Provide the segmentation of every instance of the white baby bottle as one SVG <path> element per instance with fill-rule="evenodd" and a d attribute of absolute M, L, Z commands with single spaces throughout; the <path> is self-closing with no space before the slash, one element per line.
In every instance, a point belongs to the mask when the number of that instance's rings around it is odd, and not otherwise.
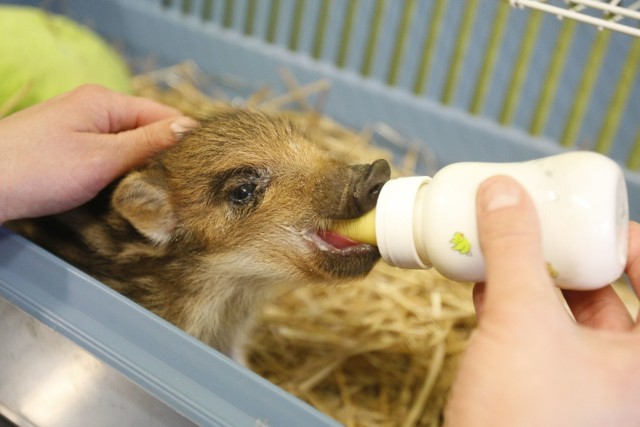
<path fill-rule="evenodd" d="M 369 243 L 377 244 L 382 257 L 388 264 L 403 268 L 435 268 L 443 275 L 453 280 L 479 282 L 485 279 L 484 259 L 477 236 L 475 202 L 477 189 L 480 183 L 492 175 L 508 175 L 516 179 L 528 192 L 534 201 L 542 230 L 543 252 L 549 273 L 560 287 L 568 289 L 595 289 L 620 278 L 626 264 L 628 241 L 628 202 L 625 181 L 621 168 L 608 157 L 591 152 L 571 152 L 526 162 L 514 163 L 483 163 L 467 162 L 448 165 L 432 177 L 409 177 L 390 180 L 382 188 L 375 212 L 363 220 L 342 224 L 338 230 L 349 237 L 350 233 L 372 236 L 375 222 L 375 239 Z"/>

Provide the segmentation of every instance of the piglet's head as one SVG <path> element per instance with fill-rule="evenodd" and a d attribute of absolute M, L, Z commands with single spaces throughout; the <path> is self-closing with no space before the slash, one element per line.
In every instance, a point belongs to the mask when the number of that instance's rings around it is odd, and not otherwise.
<path fill-rule="evenodd" d="M 379 257 L 377 249 L 329 231 L 332 221 L 359 217 L 375 206 L 380 188 L 389 179 L 390 167 L 384 159 L 368 164 L 350 165 L 321 149 L 286 116 L 242 109 L 225 109 L 201 121 L 201 126 L 185 136 L 181 143 L 148 166 L 127 176 L 116 188 L 112 201 L 113 208 L 148 240 L 170 252 L 188 253 L 217 274 L 241 275 L 287 281 L 294 279 L 312 280 L 343 279 L 361 276 L 369 272 Z"/>

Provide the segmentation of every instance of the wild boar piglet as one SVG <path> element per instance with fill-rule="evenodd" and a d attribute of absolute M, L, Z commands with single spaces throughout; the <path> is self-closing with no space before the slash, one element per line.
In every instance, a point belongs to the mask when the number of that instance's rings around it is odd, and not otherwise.
<path fill-rule="evenodd" d="M 389 179 L 390 167 L 384 159 L 368 164 L 350 165 L 319 148 L 287 115 L 229 107 L 208 116 L 175 147 L 117 181 L 84 206 L 62 214 L 38 219 L 15 221 L 11 226 L 45 248 L 203 341 L 227 354 L 240 348 L 251 320 L 264 302 L 278 291 L 311 282 L 332 282 L 360 277 L 368 273 L 380 256 L 375 247 L 355 242 L 328 230 L 334 220 L 358 217 L 374 208 L 380 187 Z"/>

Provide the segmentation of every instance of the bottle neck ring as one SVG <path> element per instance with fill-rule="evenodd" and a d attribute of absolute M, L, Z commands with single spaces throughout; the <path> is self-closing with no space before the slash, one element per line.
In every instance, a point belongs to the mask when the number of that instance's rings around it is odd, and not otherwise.
<path fill-rule="evenodd" d="M 393 179 L 389 181 L 383 186 L 378 199 L 376 210 L 376 236 L 380 253 L 385 262 L 393 266 L 404 268 L 422 269 L 431 268 L 430 264 L 422 259 L 417 248 L 418 243 L 415 230 L 416 224 L 422 220 L 416 217 L 416 211 L 421 211 L 415 209 L 418 195 L 422 188 L 430 182 L 431 178 L 424 176 L 416 176 Z"/>

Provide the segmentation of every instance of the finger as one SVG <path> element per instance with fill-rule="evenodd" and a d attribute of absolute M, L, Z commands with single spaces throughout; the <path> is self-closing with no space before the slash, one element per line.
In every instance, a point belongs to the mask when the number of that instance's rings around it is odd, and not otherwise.
<path fill-rule="evenodd" d="M 625 271 L 636 294 L 636 295 L 640 295 L 640 225 L 636 222 L 629 222 L 629 242 L 627 263 Z"/>
<path fill-rule="evenodd" d="M 485 283 L 476 283 L 473 288 L 472 293 L 472 297 L 477 317 L 480 318 L 482 314 L 483 305 L 484 301 L 485 287 Z"/>
<path fill-rule="evenodd" d="M 176 119 L 169 119 L 157 122 L 113 135 L 102 134 L 105 150 L 111 151 L 112 162 L 108 162 L 113 170 L 106 172 L 114 178 L 121 175 L 127 171 L 142 164 L 152 157 L 175 144 L 182 138 L 184 134 L 198 125 L 196 121 L 190 118 L 183 116 Z"/>
<path fill-rule="evenodd" d="M 62 115 L 64 120 L 70 120 L 69 125 L 75 130 L 96 133 L 116 133 L 137 128 L 159 121 L 177 117 L 181 115 L 178 110 L 147 98 L 131 96 L 112 91 L 101 86 L 93 84 L 86 84 L 66 93 L 62 94 L 47 101 L 38 107 L 44 109 L 56 103 L 61 109 L 67 109 L 70 114 Z M 76 116 L 78 108 L 85 112 L 86 119 L 81 123 L 70 119 Z"/>
<path fill-rule="evenodd" d="M 512 178 L 503 176 L 495 176 L 482 183 L 477 193 L 477 218 L 480 243 L 486 262 L 486 288 L 483 306 L 484 312 L 519 301 L 529 304 L 536 301 L 558 304 L 558 299 L 554 291 L 554 285 L 547 272 L 542 252 L 540 227 L 535 207 L 525 189 Z"/>
<path fill-rule="evenodd" d="M 616 292 L 610 285 L 599 289 L 586 291 L 564 290 L 562 291 L 566 301 L 577 323 L 589 327 L 614 331 L 627 331 L 632 329 L 635 324 L 628 310 Z"/>
<path fill-rule="evenodd" d="M 148 125 L 158 121 L 175 118 L 181 115 L 179 111 L 173 108 L 146 98 L 139 97 L 125 96 L 116 93 L 112 93 L 112 99 L 113 105 L 110 111 L 110 119 L 109 128 L 106 132 L 115 133 Z"/>

